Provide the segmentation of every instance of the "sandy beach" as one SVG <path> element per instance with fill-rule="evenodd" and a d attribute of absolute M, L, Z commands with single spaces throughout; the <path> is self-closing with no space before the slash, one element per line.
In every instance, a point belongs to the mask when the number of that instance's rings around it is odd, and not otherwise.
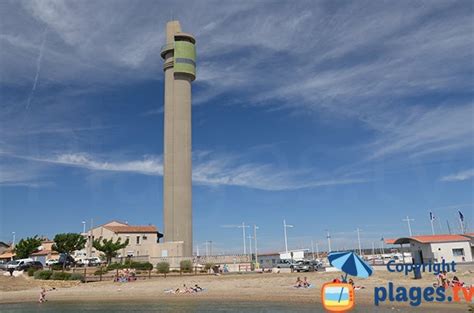
<path fill-rule="evenodd" d="M 320 286 L 338 276 L 340 273 L 313 272 L 311 273 L 285 273 L 275 274 L 271 273 L 233 274 L 216 276 L 212 275 L 155 277 L 151 279 L 142 280 L 126 283 L 118 283 L 107 281 L 83 284 L 79 282 L 47 281 L 35 280 L 29 277 L 12 277 L 0 276 L 0 303 L 12 303 L 33 302 L 37 301 L 40 288 L 44 286 L 48 289 L 55 288 L 55 290 L 48 292 L 47 297 L 50 302 L 65 301 L 104 301 L 108 302 L 125 301 L 156 301 L 160 300 L 179 301 L 210 301 L 214 300 L 225 301 L 261 301 L 295 303 L 321 303 Z M 398 273 L 389 273 L 384 270 L 378 270 L 368 279 L 356 279 L 356 285 L 364 285 L 364 289 L 356 291 L 356 303 L 373 306 L 374 300 L 374 287 L 386 286 L 390 280 L 397 286 L 412 287 L 429 287 L 435 280 L 433 274 L 425 273 L 422 279 L 416 280 Z M 180 287 L 184 284 L 191 285 L 198 284 L 207 290 L 203 292 L 194 294 L 166 294 L 165 290 Z M 467 303 L 422 303 L 422 307 L 432 307 L 436 306 L 437 310 L 467 310 Z M 457 275 L 468 283 L 472 283 L 474 270 L 473 266 L 462 267 Z M 308 289 L 299 289 L 292 287 L 297 277 L 305 277 L 316 287 Z M 382 303 L 381 306 L 396 307 L 409 307 L 409 303 L 398 303 Z"/>

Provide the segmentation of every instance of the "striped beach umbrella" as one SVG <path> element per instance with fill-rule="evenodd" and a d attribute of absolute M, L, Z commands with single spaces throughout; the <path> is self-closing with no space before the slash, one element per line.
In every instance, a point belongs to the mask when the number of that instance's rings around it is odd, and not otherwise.
<path fill-rule="evenodd" d="M 328 255 L 328 259 L 331 265 L 341 270 L 347 275 L 365 278 L 369 277 L 373 273 L 373 269 L 361 258 L 355 253 L 350 251 L 344 252 L 332 252 Z"/>

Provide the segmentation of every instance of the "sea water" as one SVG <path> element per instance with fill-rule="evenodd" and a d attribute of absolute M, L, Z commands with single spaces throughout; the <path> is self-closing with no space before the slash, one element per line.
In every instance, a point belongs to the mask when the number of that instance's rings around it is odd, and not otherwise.
<path fill-rule="evenodd" d="M 91 302 L 86 303 L 50 302 L 39 304 L 35 303 L 13 304 L 8 304 L 0 305 L 0 312 L 5 313 L 30 313 L 43 312 L 54 313 L 111 312 L 122 312 L 130 313 L 134 312 L 145 313 L 219 313 L 227 312 L 232 313 L 324 313 L 323 307 L 319 303 L 309 304 L 260 302 L 231 302 L 209 301 L 185 301 L 181 302 L 175 301 L 170 302 L 166 301 L 157 301 L 152 303 L 126 302 L 115 303 Z M 420 307 L 416 308 L 400 308 L 386 307 L 364 306 L 356 306 L 352 312 L 363 313 L 427 312 L 453 312 L 444 310 L 424 309 Z"/>

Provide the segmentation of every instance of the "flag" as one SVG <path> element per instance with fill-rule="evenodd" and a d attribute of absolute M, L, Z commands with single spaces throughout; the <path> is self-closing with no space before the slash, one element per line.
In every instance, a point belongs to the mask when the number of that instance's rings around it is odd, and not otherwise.
<path fill-rule="evenodd" d="M 464 217 L 462 213 L 460 212 L 462 211 L 458 211 L 459 215 L 459 217 L 462 223 L 464 221 Z"/>
<path fill-rule="evenodd" d="M 430 219 L 432 222 L 435 218 L 434 214 L 431 212 L 430 213 Z"/>

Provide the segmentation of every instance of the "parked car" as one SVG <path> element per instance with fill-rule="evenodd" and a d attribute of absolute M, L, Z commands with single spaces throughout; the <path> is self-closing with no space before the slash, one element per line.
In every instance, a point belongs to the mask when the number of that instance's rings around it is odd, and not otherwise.
<path fill-rule="evenodd" d="M 39 270 L 43 269 L 43 265 L 41 262 L 37 261 L 32 261 L 34 262 L 27 262 L 17 267 L 16 270 L 24 270 L 24 271 L 29 269 L 30 268 L 34 268 L 38 270 Z"/>
<path fill-rule="evenodd" d="M 102 261 L 97 257 L 92 257 L 84 260 L 84 264 L 87 266 L 97 266 L 101 265 Z"/>
<path fill-rule="evenodd" d="M 292 260 L 288 260 L 284 259 L 278 262 L 276 267 L 279 268 L 288 268 L 293 269 L 296 264 Z"/>
<path fill-rule="evenodd" d="M 56 264 L 59 264 L 66 267 L 76 264 L 76 262 L 72 256 L 64 254 L 60 254 L 58 261 Z"/>
<path fill-rule="evenodd" d="M 298 272 L 308 272 L 317 270 L 317 266 L 311 261 L 298 261 L 294 267 L 293 269 Z"/>
<path fill-rule="evenodd" d="M 25 259 L 22 259 L 11 261 L 7 264 L 7 270 L 10 269 L 17 270 L 17 268 L 26 264 L 26 263 L 30 263 L 33 262 L 33 259 L 29 258 Z"/>
<path fill-rule="evenodd" d="M 6 261 L 2 261 L 4 260 L 0 261 L 0 270 L 6 270 L 7 268 L 7 266 L 8 262 Z"/>
<path fill-rule="evenodd" d="M 50 259 L 45 262 L 45 263 L 47 266 L 51 266 L 58 263 L 58 259 Z"/>

